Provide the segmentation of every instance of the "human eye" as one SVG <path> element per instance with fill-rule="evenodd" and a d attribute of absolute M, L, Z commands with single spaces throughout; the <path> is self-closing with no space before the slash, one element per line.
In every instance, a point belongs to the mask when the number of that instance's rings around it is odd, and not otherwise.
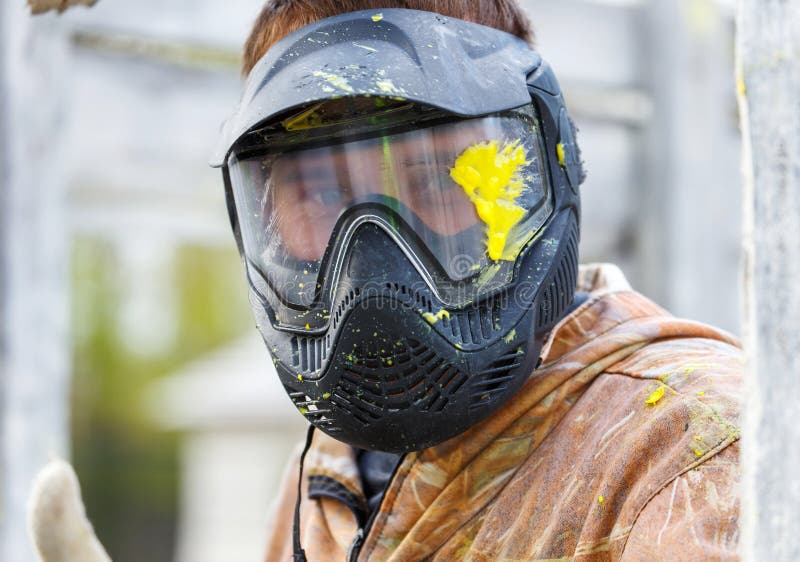
<path fill-rule="evenodd" d="M 307 194 L 307 198 L 320 205 L 327 207 L 341 207 L 344 203 L 344 199 L 342 191 L 338 187 L 330 186 L 312 190 L 312 193 Z"/>

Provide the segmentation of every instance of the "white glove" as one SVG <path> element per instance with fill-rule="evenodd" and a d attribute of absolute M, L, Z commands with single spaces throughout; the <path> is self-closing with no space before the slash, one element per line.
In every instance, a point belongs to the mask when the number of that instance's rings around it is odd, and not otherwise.
<path fill-rule="evenodd" d="M 71 465 L 63 460 L 57 460 L 49 463 L 39 474 L 34 483 L 29 505 L 29 521 L 31 536 L 40 559 L 44 562 L 112 562 L 97 538 L 90 523 L 87 518 L 81 496 L 79 482 Z"/>

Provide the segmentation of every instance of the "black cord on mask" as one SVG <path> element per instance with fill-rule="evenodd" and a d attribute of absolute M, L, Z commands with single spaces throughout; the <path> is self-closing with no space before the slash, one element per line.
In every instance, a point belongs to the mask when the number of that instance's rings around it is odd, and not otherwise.
<path fill-rule="evenodd" d="M 311 446 L 315 427 L 310 424 L 307 434 L 306 442 L 300 458 L 298 481 L 297 497 L 294 514 L 293 533 L 293 548 L 294 552 L 293 557 L 293 562 L 307 562 L 306 555 L 301 545 L 300 536 L 300 509 L 302 494 L 302 486 L 303 468 L 306 455 Z"/>

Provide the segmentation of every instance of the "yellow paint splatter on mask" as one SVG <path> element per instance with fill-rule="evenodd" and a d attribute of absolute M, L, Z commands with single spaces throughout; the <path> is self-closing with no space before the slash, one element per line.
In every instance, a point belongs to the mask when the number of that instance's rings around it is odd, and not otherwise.
<path fill-rule="evenodd" d="M 563 167 L 566 167 L 566 155 L 565 148 L 563 143 L 557 143 L 556 150 L 559 164 Z"/>
<path fill-rule="evenodd" d="M 435 324 L 436 322 L 445 318 L 450 319 L 450 314 L 447 310 L 443 309 L 436 314 L 428 312 L 423 313 L 423 318 L 431 324 Z"/>
<path fill-rule="evenodd" d="M 374 48 L 369 46 L 360 44 L 353 41 L 353 45 L 357 47 L 361 48 L 370 52 L 377 52 L 377 49 Z"/>
<path fill-rule="evenodd" d="M 504 341 L 507 343 L 511 343 L 516 336 L 516 330 L 512 329 L 506 337 L 504 337 Z"/>
<path fill-rule="evenodd" d="M 383 14 L 381 13 L 380 13 L 373 15 L 371 18 L 373 22 L 378 22 L 382 20 L 383 18 Z"/>
<path fill-rule="evenodd" d="M 377 80 L 376 85 L 382 92 L 389 93 L 399 93 L 399 90 L 390 79 Z"/>
<path fill-rule="evenodd" d="M 520 169 L 527 164 L 525 151 L 519 140 L 504 143 L 501 147 L 499 141 L 493 140 L 476 144 L 466 149 L 455 161 L 455 165 L 450 171 L 451 178 L 462 187 L 475 206 L 479 217 L 487 226 L 487 251 L 491 260 L 496 261 L 504 258 L 503 254 L 511 229 L 525 216 L 525 210 L 515 203 L 522 192 L 524 184 Z M 507 261 L 514 261 L 510 256 Z"/>
<path fill-rule="evenodd" d="M 662 398 L 665 392 L 665 386 L 661 386 L 649 395 L 645 403 L 648 405 L 654 405 L 658 403 Z"/>
<path fill-rule="evenodd" d="M 354 89 L 350 85 L 348 81 L 344 77 L 329 73 L 321 71 L 316 71 L 312 73 L 316 77 L 320 77 L 326 80 L 330 84 L 335 87 L 343 91 L 350 93 L 354 93 Z"/>

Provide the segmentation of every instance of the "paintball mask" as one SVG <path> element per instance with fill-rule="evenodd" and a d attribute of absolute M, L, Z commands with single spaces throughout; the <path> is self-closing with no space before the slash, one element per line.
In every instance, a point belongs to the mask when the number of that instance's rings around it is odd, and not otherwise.
<path fill-rule="evenodd" d="M 231 222 L 246 268 L 256 321 L 290 399 L 309 421 L 330 436 L 361 448 L 399 453 L 426 448 L 461 433 L 498 409 L 535 369 L 544 338 L 572 303 L 577 277 L 581 167 L 571 125 L 557 81 L 550 67 L 521 40 L 498 30 L 422 11 L 388 9 L 350 13 L 319 21 L 298 30 L 273 46 L 250 74 L 241 104 L 225 128 L 215 164 L 222 167 Z"/>

